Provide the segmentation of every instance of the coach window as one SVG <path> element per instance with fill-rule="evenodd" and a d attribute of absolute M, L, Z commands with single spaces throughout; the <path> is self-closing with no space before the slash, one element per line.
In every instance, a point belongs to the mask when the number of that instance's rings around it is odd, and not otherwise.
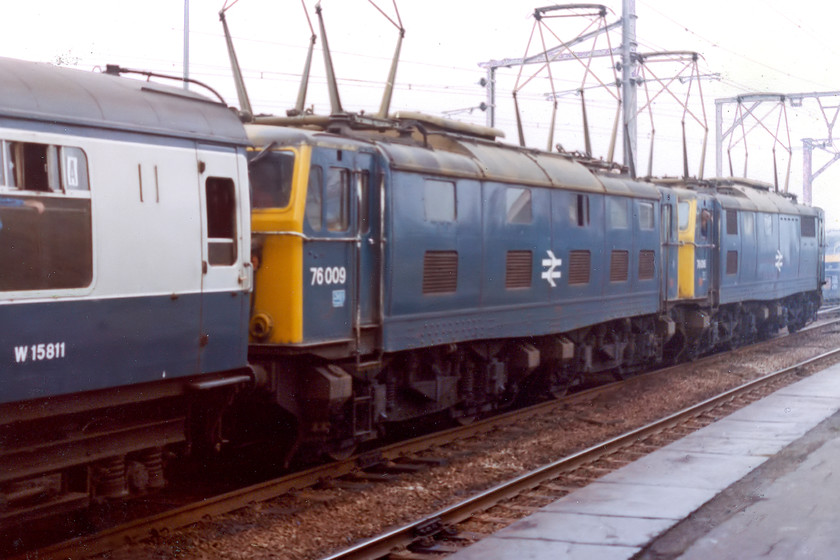
<path fill-rule="evenodd" d="M 506 222 L 514 224 L 528 224 L 532 222 L 532 215 L 531 192 L 529 189 L 510 187 L 506 189 Z"/>
<path fill-rule="evenodd" d="M 644 230 L 653 230 L 655 225 L 654 216 L 654 207 L 653 203 L 647 202 L 639 202 L 639 227 Z"/>
<path fill-rule="evenodd" d="M 738 235 L 738 211 L 730 209 L 725 211 L 726 217 L 726 231 L 727 235 Z"/>
<path fill-rule="evenodd" d="M 359 208 L 359 234 L 366 234 L 370 232 L 370 216 L 369 207 L 371 203 L 369 199 L 370 195 L 370 173 L 367 169 L 356 173 L 357 177 Z"/>
<path fill-rule="evenodd" d="M 207 221 L 208 251 L 208 261 L 210 265 L 227 266 L 234 264 L 237 256 L 236 245 L 236 209 L 235 186 L 233 180 L 229 178 L 209 177 L 206 181 L 206 199 Z"/>
<path fill-rule="evenodd" d="M 589 197 L 586 195 L 579 194 L 575 195 L 569 207 L 570 221 L 580 227 L 588 226 L 590 218 L 589 205 Z"/>
<path fill-rule="evenodd" d="M 248 165 L 251 193 L 252 207 L 257 209 L 264 208 L 286 208 L 290 202 L 295 154 L 289 151 L 277 151 L 268 150 L 259 152 L 250 152 L 248 156 L 252 156 Z"/>
<path fill-rule="evenodd" d="M 770 236 L 773 232 L 773 222 L 771 214 L 763 214 L 764 234 Z"/>
<path fill-rule="evenodd" d="M 800 224 L 801 232 L 801 237 L 816 238 L 816 218 L 813 216 L 802 216 Z"/>
<path fill-rule="evenodd" d="M 751 212 L 744 212 L 740 212 L 742 219 L 742 236 L 752 236 L 754 229 L 754 214 Z"/>
<path fill-rule="evenodd" d="M 424 212 L 426 221 L 433 222 L 454 222 L 457 216 L 456 203 L 455 183 L 449 181 L 429 180 L 424 181 Z"/>
<path fill-rule="evenodd" d="M 0 141 L 0 221 L 0 292 L 83 288 L 90 285 L 93 275 L 91 208 L 86 155 L 80 148 L 12 141 Z M 54 193 L 43 197 L 44 192 Z"/>
<path fill-rule="evenodd" d="M 672 232 L 671 205 L 663 204 L 662 209 L 662 220 L 660 225 L 661 239 L 669 243 L 673 239 Z"/>
<path fill-rule="evenodd" d="M 331 232 L 343 232 L 348 229 L 350 221 L 350 174 L 348 169 L 344 168 L 331 167 L 328 171 L 325 193 L 325 209 L 327 230 Z"/>
<path fill-rule="evenodd" d="M 309 179 L 307 190 L 307 197 L 305 210 L 306 220 L 310 227 L 314 231 L 321 231 L 322 227 L 322 196 L 323 172 L 321 166 L 313 166 L 310 170 Z"/>
<path fill-rule="evenodd" d="M 60 189 L 59 182 L 57 147 L 45 144 L 24 142 L 9 142 L 9 150 L 11 158 L 10 167 L 14 176 L 14 184 L 23 190 L 37 191 L 42 192 L 56 191 Z"/>
<path fill-rule="evenodd" d="M 611 198 L 613 197 L 607 199 L 609 217 L 611 227 L 616 228 L 623 229 L 628 227 L 628 211 L 627 200 L 622 198 Z"/>
<path fill-rule="evenodd" d="M 687 202 L 678 202 L 678 224 L 679 230 L 683 231 L 687 230 L 689 226 L 690 216 L 690 204 Z"/>

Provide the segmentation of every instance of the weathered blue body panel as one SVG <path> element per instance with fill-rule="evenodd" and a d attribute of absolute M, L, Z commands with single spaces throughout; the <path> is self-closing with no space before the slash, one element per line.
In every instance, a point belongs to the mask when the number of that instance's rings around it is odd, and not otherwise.
<path fill-rule="evenodd" d="M 720 196 L 721 203 L 719 219 L 720 248 L 716 265 L 718 269 L 720 304 L 750 301 L 770 301 L 784 298 L 797 293 L 818 291 L 822 273 L 820 260 L 820 233 L 824 225 L 821 210 L 798 206 L 787 199 L 768 190 L 742 188 Z"/>
<path fill-rule="evenodd" d="M 387 310 L 383 322 L 383 349 L 390 352 L 439 344 L 484 339 L 535 336 L 565 332 L 617 318 L 653 314 L 659 309 L 659 208 L 655 190 L 648 199 L 633 195 L 628 186 L 619 194 L 577 192 L 554 187 L 511 184 L 393 171 L 390 177 L 386 237 L 389 241 L 385 272 Z M 454 193 L 454 215 L 441 220 L 429 219 L 425 193 L 435 190 L 426 186 L 429 181 L 449 182 Z M 436 272 L 425 270 L 432 258 L 446 254 L 455 264 Z M 426 285 L 432 275 L 437 282 L 456 277 L 444 290 Z M 643 250 L 650 264 L 640 279 L 638 257 Z M 606 205 L 615 206 L 616 224 L 606 219 Z M 577 261 L 576 272 L 570 275 L 571 261 Z"/>
<path fill-rule="evenodd" d="M 202 346 L 198 320 L 203 297 L 199 294 L 92 300 L 30 302 L 4 306 L 0 325 L 0 402 L 5 403 L 181 377 L 242 367 L 246 360 L 247 344 L 246 333 L 249 296 L 247 292 L 204 294 L 204 321 L 214 328 L 215 334 Z"/>

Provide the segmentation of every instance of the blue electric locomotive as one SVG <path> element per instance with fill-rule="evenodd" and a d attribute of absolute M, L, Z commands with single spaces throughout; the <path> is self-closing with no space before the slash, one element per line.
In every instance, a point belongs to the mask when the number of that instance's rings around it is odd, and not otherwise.
<path fill-rule="evenodd" d="M 295 118 L 258 117 L 247 129 L 256 149 L 252 161 L 253 230 L 257 269 L 251 330 L 251 360 L 268 371 L 267 394 L 296 428 L 296 444 L 347 453 L 354 444 L 377 436 L 385 425 L 439 412 L 464 421 L 510 403 L 526 389 L 558 394 L 586 375 L 603 371 L 620 373 L 755 340 L 783 328 L 798 329 L 813 317 L 820 302 L 822 213 L 756 184 L 743 181 L 640 181 L 562 153 L 547 153 L 498 143 L 493 130 L 454 124 L 418 114 L 404 114 L 389 122 L 347 115 Z"/>

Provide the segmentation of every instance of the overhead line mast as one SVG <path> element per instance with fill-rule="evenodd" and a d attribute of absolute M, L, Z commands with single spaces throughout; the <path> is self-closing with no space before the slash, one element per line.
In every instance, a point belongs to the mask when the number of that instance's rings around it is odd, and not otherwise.
<path fill-rule="evenodd" d="M 618 21 L 583 34 L 554 48 L 545 51 L 536 55 L 519 58 L 509 58 L 480 63 L 479 66 L 487 69 L 487 78 L 481 83 L 487 88 L 487 110 L 486 123 L 488 127 L 495 127 L 496 103 L 496 69 L 529 64 L 544 64 L 569 59 L 582 59 L 597 56 L 608 56 L 621 55 L 621 68 L 622 72 L 621 85 L 622 95 L 621 108 L 623 112 L 624 164 L 635 171 L 637 135 L 636 119 L 637 115 L 636 89 L 637 85 L 638 62 L 636 32 L 635 0 L 622 0 L 622 18 Z M 599 35 L 607 33 L 620 25 L 622 29 L 622 44 L 620 49 L 615 48 L 601 49 L 587 53 L 578 53 L 571 51 L 572 47 L 593 39 Z M 563 8 L 574 9 L 588 8 L 606 10 L 606 7 L 599 4 L 568 4 L 535 9 L 535 14 L 540 14 L 550 9 L 554 10 Z"/>
<path fill-rule="evenodd" d="M 635 0 L 622 0 L 622 44 L 621 48 L 622 92 L 624 152 L 624 164 L 631 169 L 631 174 L 635 176 L 635 160 L 637 152 L 637 123 L 636 119 L 637 111 L 636 85 L 637 63 L 636 17 L 635 10 Z"/>

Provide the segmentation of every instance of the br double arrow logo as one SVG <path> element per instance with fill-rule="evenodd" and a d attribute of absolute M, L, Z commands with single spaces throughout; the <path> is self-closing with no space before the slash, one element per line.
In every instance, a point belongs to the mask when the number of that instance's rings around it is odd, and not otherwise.
<path fill-rule="evenodd" d="M 541 273 L 541 278 L 547 281 L 552 288 L 556 286 L 555 279 L 561 278 L 561 271 L 555 269 L 562 265 L 562 259 L 556 258 L 552 250 L 547 250 L 548 258 L 542 260 L 542 266 L 547 268 Z"/>

